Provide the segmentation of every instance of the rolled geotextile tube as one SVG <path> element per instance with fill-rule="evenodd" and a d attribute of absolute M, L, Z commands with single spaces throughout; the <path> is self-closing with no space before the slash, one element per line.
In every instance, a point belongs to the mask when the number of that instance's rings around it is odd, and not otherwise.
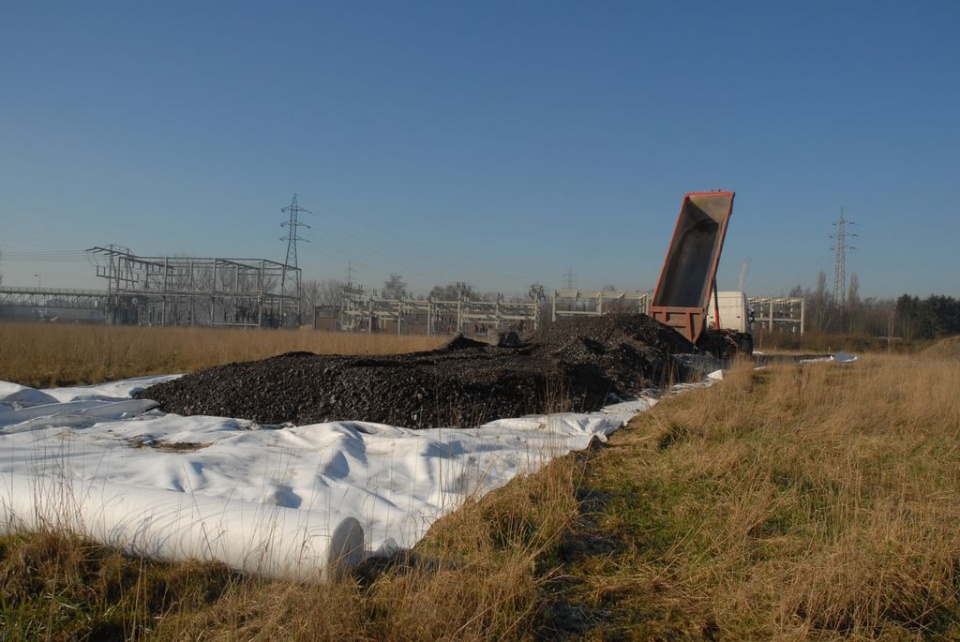
<path fill-rule="evenodd" d="M 238 571 L 266 577 L 304 582 L 327 582 L 357 565 L 364 557 L 364 534 L 360 523 L 353 517 L 333 519 L 325 512 L 288 508 L 159 489 L 144 488 L 110 482 L 82 480 L 7 472 L 0 475 L 0 534 L 48 530 L 64 530 L 122 550 L 131 555 L 162 561 L 219 561 Z"/>

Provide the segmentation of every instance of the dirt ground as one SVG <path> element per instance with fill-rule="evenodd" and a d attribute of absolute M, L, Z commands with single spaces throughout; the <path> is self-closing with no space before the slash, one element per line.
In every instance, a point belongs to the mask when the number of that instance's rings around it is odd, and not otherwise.
<path fill-rule="evenodd" d="M 692 353 L 692 345 L 675 331 L 642 314 L 615 314 L 562 320 L 509 346 L 496 346 L 459 336 L 434 351 L 382 356 L 334 356 L 295 352 L 257 361 L 214 367 L 148 388 L 136 396 L 156 400 L 164 411 L 185 415 L 211 415 L 247 419 L 263 424 L 304 424 L 342 420 L 359 420 L 415 428 L 449 426 L 470 427 L 501 418 L 548 412 L 597 410 L 617 397 L 628 398 L 642 389 L 697 378 L 704 374 L 674 355 Z"/>

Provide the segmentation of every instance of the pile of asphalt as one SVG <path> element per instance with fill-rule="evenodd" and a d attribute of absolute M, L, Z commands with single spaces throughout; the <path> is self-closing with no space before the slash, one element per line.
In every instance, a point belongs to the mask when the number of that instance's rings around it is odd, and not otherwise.
<path fill-rule="evenodd" d="M 563 320 L 510 345 L 496 346 L 459 336 L 434 351 L 382 356 L 335 356 L 296 352 L 252 362 L 235 363 L 207 369 L 147 388 L 135 396 L 155 400 L 164 411 L 184 415 L 211 415 L 247 419 L 262 424 L 305 424 L 343 420 L 367 421 L 414 428 L 450 426 L 470 427 L 501 418 L 562 411 L 588 412 L 597 410 L 616 398 L 626 399 L 645 389 L 702 376 L 675 355 L 693 352 L 693 346 L 678 333 L 643 314 L 614 314 Z"/>

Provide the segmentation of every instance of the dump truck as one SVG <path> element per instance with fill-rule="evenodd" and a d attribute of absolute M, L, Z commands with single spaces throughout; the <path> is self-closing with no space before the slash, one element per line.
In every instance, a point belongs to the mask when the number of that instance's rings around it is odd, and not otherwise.
<path fill-rule="evenodd" d="M 684 197 L 678 218 L 649 310 L 651 316 L 656 320 L 675 329 L 688 339 L 699 351 L 723 359 L 738 353 L 753 354 L 753 339 L 750 333 L 723 324 L 716 284 L 716 273 L 732 210 L 735 193 L 731 191 L 688 192 Z M 713 314 L 707 314 L 711 306 Z"/>

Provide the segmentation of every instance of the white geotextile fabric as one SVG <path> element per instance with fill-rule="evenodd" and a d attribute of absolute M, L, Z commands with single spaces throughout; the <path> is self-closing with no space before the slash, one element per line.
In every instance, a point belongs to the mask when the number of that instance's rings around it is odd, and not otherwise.
<path fill-rule="evenodd" d="M 334 422 L 300 426 L 263 426 L 246 420 L 205 416 L 186 417 L 160 412 L 151 401 L 131 399 L 135 392 L 176 375 L 125 380 L 96 386 L 36 390 L 0 381 L 0 531 L 66 526 L 95 540 L 155 559 L 216 559 L 240 570 L 271 576 L 323 581 L 338 569 L 357 563 L 363 556 L 412 547 L 436 520 L 458 508 L 467 497 L 479 496 L 519 475 L 534 472 L 552 459 L 587 447 L 593 439 L 604 440 L 633 416 L 655 404 L 658 392 L 590 414 L 561 413 L 500 420 L 475 428 L 410 429 L 366 422 Z"/>

